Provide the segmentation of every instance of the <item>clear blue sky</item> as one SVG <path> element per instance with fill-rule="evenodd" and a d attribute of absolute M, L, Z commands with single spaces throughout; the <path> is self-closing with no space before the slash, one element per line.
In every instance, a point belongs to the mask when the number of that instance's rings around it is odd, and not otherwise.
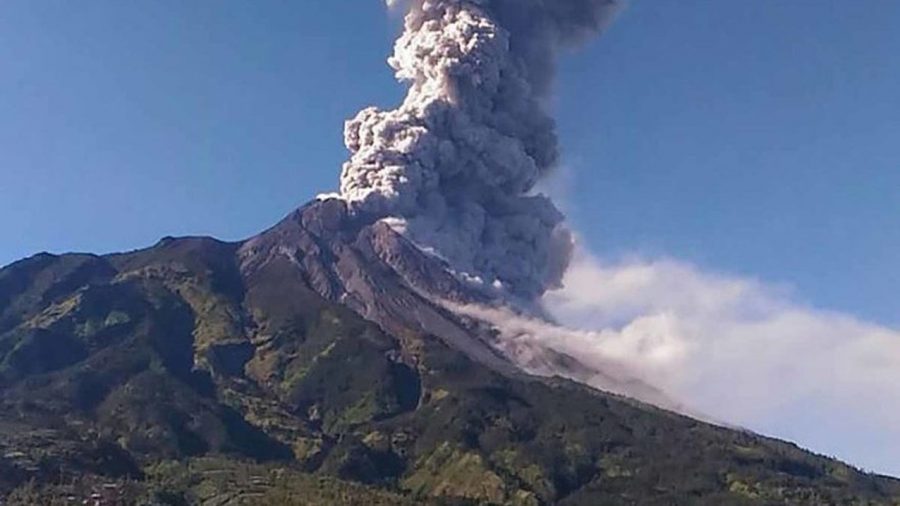
<path fill-rule="evenodd" d="M 603 39 L 565 59 L 555 100 L 565 152 L 570 217 L 594 250 L 608 256 L 634 253 L 672 256 L 710 268 L 793 285 L 802 300 L 890 325 L 900 321 L 900 2 L 885 0 L 634 0 Z M 147 246 L 165 235 L 206 234 L 233 240 L 254 234 L 321 191 L 334 189 L 343 158 L 342 123 L 365 104 L 393 105 L 402 94 L 385 63 L 397 24 L 377 0 L 290 1 L 198 0 L 119 1 L 115 0 L 2 0 L 0 14 L 0 264 L 43 250 L 108 252 Z"/>

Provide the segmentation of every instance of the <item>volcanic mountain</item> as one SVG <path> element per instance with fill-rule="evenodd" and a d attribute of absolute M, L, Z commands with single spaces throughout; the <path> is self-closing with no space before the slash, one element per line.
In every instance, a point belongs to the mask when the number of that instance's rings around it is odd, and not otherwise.
<path fill-rule="evenodd" d="M 166 238 L 150 249 L 117 255 L 38 255 L 0 269 L 0 488 L 12 504 L 47 503 L 56 496 L 114 492 L 125 503 L 162 504 L 898 504 L 900 481 L 871 475 L 784 442 L 709 424 L 559 377 L 532 377 L 496 348 L 490 326 L 447 309 L 435 296 L 461 304 L 492 304 L 491 293 L 459 280 L 440 259 L 422 251 L 382 221 L 366 221 L 348 212 L 343 200 L 314 201 L 262 234 L 238 244 L 206 238 Z M 582 367 L 573 357 L 549 355 L 544 359 L 575 377 Z"/>
<path fill-rule="evenodd" d="M 559 146 L 547 103 L 557 52 L 602 31 L 619 5 L 615 0 L 390 0 L 406 9 L 404 28 L 389 62 L 410 92 L 392 111 L 369 107 L 345 125 L 345 142 L 351 157 L 343 166 L 338 193 L 315 200 L 256 237 L 232 244 L 202 237 L 168 238 L 145 250 L 111 255 L 38 255 L 0 269 L 0 491 L 7 504 L 401 505 L 410 504 L 589 505 L 722 504 L 900 505 L 900 482 L 861 471 L 786 443 L 692 418 L 662 392 L 612 366 L 588 366 L 577 358 L 513 336 L 485 315 L 496 313 L 553 324 L 539 302 L 547 291 L 559 287 L 572 256 L 573 236 L 553 201 L 535 187 L 558 164 Z"/>

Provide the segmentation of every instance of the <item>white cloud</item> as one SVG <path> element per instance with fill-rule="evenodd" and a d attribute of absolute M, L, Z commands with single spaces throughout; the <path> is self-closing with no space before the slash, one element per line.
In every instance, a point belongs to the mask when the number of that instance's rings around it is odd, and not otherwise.
<path fill-rule="evenodd" d="M 492 315 L 489 319 L 499 326 L 507 345 L 528 342 L 568 354 L 603 371 L 613 367 L 617 377 L 633 376 L 660 388 L 674 400 L 712 418 L 790 440 L 875 471 L 900 475 L 900 332 L 839 313 L 819 310 L 794 301 L 787 288 L 703 270 L 676 260 L 604 262 L 581 251 L 567 274 L 565 289 L 546 295 L 545 305 L 565 328 L 549 326 L 535 321 Z"/>

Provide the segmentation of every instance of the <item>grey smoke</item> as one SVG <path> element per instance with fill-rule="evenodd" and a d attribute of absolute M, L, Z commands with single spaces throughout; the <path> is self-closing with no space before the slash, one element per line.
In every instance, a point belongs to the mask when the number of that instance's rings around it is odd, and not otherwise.
<path fill-rule="evenodd" d="M 409 84 L 408 96 L 396 110 L 365 109 L 346 124 L 345 143 L 352 154 L 341 175 L 340 194 L 354 212 L 387 221 L 424 249 L 447 260 L 454 271 L 506 289 L 530 300 L 559 285 L 572 255 L 572 236 L 562 224 L 563 216 L 549 198 L 534 192 L 535 185 L 552 170 L 558 160 L 558 145 L 554 122 L 543 105 L 551 88 L 558 51 L 603 30 L 617 6 L 616 0 L 416 0 L 407 2 L 404 30 L 389 61 L 399 79 Z"/>

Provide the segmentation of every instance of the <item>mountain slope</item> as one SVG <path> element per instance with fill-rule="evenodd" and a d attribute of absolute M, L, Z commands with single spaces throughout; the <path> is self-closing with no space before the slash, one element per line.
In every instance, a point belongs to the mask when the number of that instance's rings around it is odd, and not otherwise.
<path fill-rule="evenodd" d="M 490 296 L 456 279 L 435 258 L 425 255 L 383 223 L 355 222 L 338 201 L 312 203 L 254 239 L 233 245 L 205 238 L 165 239 L 150 249 L 121 255 L 38 255 L 0 270 L 0 490 L 34 493 L 58 494 L 60 480 L 135 480 L 135 494 L 151 494 L 162 504 L 200 503 L 218 498 L 208 474 L 176 481 L 173 476 L 194 476 L 177 467 L 216 462 L 214 475 L 238 476 L 245 465 L 257 474 L 286 473 L 300 482 L 308 472 L 330 477 L 316 482 L 318 501 L 340 502 L 333 493 L 344 494 L 347 504 L 396 504 L 444 500 L 488 504 L 900 504 L 900 481 L 870 475 L 783 442 L 714 426 L 562 379 L 528 377 L 491 345 L 489 329 L 447 311 L 427 294 L 436 294 L 458 303 L 489 302 Z M 273 485 L 244 503 L 272 504 L 280 486 Z M 278 500 L 292 505 L 288 490 Z"/>

